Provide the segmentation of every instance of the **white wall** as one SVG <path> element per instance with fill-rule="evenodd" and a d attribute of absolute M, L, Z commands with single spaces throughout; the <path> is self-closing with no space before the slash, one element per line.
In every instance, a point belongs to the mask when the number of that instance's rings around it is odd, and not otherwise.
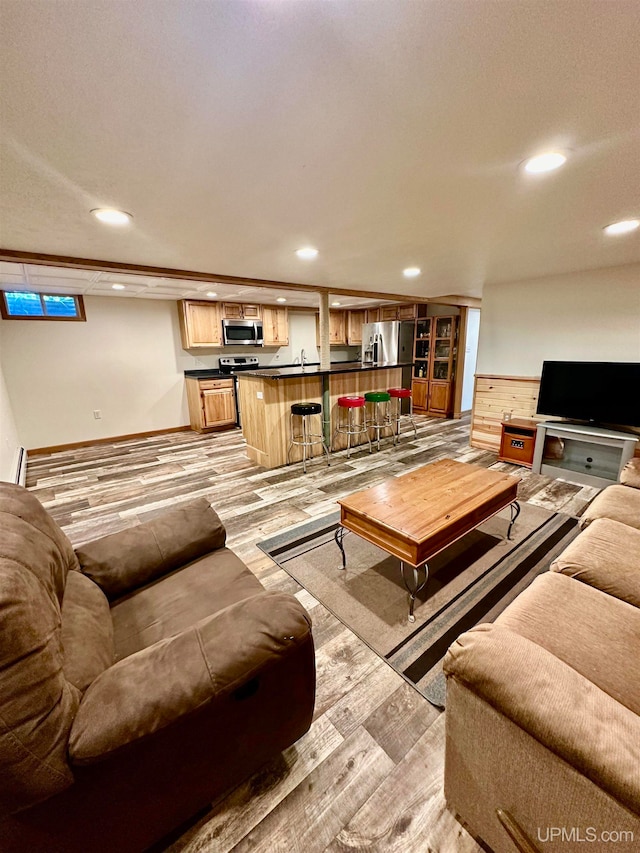
<path fill-rule="evenodd" d="M 464 356 L 463 379 L 463 385 L 461 399 L 461 412 L 467 412 L 471 410 L 473 402 L 474 376 L 476 368 L 478 349 L 480 320 L 481 310 L 476 308 L 469 308 L 467 315 L 467 323 Z"/>
<path fill-rule="evenodd" d="M 183 370 L 202 368 L 217 368 L 220 355 L 258 354 L 261 365 L 292 363 L 303 347 L 309 361 L 320 361 L 315 342 L 315 318 L 313 314 L 291 311 L 290 316 L 290 343 L 288 347 L 263 349 L 241 347 L 209 350 L 193 356 L 181 348 L 177 306 L 174 301 L 113 297 L 90 297 L 85 297 L 87 322 L 0 321 L 3 371 L 14 416 L 6 421 L 13 431 L 10 441 L 15 443 L 17 433 L 27 450 L 189 425 Z M 346 358 L 349 351 L 331 349 L 332 359 Z M 101 410 L 101 420 L 94 419 L 93 410 Z M 12 408 L 0 403 L 3 412 Z"/>
<path fill-rule="evenodd" d="M 489 375 L 540 376 L 543 360 L 640 361 L 640 264 L 623 266 L 503 284 L 488 285 L 484 287 L 476 373 Z"/>
<path fill-rule="evenodd" d="M 0 480 L 14 482 L 16 473 L 17 450 L 20 445 L 19 436 L 14 416 L 13 409 L 6 385 L 3 367 L 2 336 L 3 325 L 0 321 Z"/>

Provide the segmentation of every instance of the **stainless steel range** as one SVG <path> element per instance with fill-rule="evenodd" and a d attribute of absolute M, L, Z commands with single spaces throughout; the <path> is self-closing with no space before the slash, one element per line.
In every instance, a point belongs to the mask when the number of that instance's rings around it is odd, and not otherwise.
<path fill-rule="evenodd" d="M 237 420 L 238 426 L 241 426 L 241 414 L 239 401 L 237 373 L 246 370 L 254 370 L 260 367 L 258 357 L 254 356 L 229 356 L 219 358 L 219 369 L 222 374 L 234 376 L 235 384 L 235 395 Z"/>

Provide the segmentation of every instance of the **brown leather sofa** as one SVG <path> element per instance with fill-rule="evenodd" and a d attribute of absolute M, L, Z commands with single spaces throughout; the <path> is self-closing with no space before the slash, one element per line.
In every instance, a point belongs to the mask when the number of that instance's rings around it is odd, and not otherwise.
<path fill-rule="evenodd" d="M 447 653 L 444 664 L 447 681 L 445 795 L 449 808 L 496 853 L 569 853 L 591 849 L 630 853 L 640 846 L 640 458 L 627 463 L 619 484 L 608 487 L 596 497 L 581 519 L 582 530 L 545 573 L 524 590 L 492 624 L 480 625 L 460 636 Z"/>
<path fill-rule="evenodd" d="M 290 745 L 310 728 L 314 705 L 315 683 L 314 653 L 309 617 L 294 596 L 267 591 L 225 544 L 225 529 L 206 499 L 187 502 L 142 524 L 73 549 L 68 539 L 34 496 L 21 487 L 0 482 L 0 851 L 29 851 L 140 851 L 149 847 Z"/>

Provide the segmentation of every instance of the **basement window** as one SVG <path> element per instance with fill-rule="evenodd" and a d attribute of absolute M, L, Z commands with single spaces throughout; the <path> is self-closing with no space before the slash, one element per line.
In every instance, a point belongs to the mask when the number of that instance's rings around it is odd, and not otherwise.
<path fill-rule="evenodd" d="M 26 291 L 0 291 L 0 313 L 3 319 L 58 320 L 67 320 L 86 321 L 83 297 L 79 295 L 65 295 L 41 293 Z"/>

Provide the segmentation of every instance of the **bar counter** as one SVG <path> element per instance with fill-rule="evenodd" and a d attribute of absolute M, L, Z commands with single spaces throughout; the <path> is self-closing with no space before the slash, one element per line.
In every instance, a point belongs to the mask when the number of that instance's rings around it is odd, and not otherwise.
<path fill-rule="evenodd" d="M 329 368 L 322 368 L 318 365 L 292 366 L 280 368 L 262 368 L 238 373 L 238 390 L 243 434 L 247 443 L 247 455 L 254 462 L 269 469 L 286 465 L 290 434 L 290 406 L 302 402 L 317 402 L 323 405 L 323 431 L 329 447 L 338 416 L 337 398 L 346 395 L 362 395 L 369 391 L 378 391 L 401 386 L 410 387 L 412 361 L 381 364 L 363 364 L 359 362 L 333 363 Z M 301 448 L 293 447 L 291 454 L 291 463 L 301 460 Z M 346 437 L 339 435 L 334 449 L 346 448 Z M 314 451 L 320 451 L 319 445 Z"/>

